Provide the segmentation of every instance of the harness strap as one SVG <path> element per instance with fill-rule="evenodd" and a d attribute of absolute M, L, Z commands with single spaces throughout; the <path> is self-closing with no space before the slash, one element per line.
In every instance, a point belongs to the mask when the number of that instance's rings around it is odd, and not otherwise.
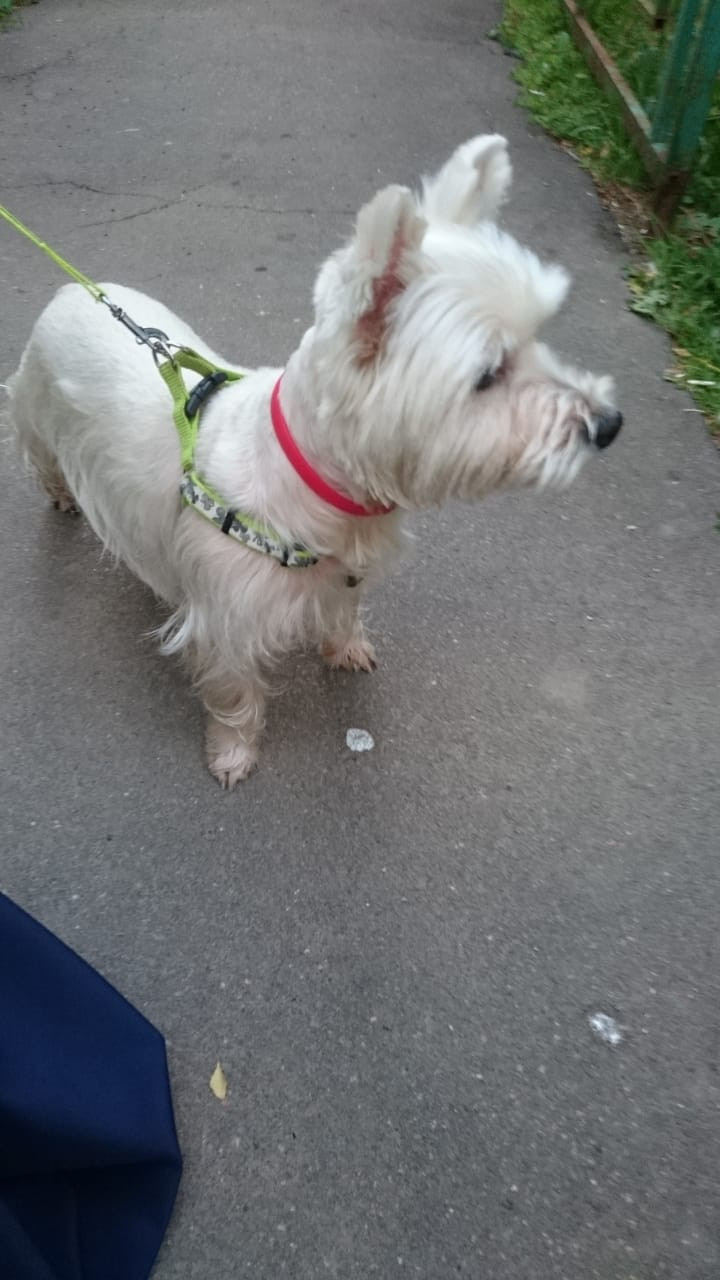
<path fill-rule="evenodd" d="M 223 534 L 251 549 L 271 556 L 286 568 L 309 567 L 318 562 L 319 557 L 299 542 L 287 542 L 270 525 L 260 523 L 247 514 L 229 507 L 224 499 L 195 472 L 190 470 L 184 473 L 180 488 L 183 502 L 212 523 Z"/>
<path fill-rule="evenodd" d="M 211 380 L 214 389 L 226 382 L 240 381 L 244 374 L 219 368 L 211 362 L 188 348 L 180 348 L 175 353 L 172 361 L 158 362 L 158 369 L 171 394 L 173 402 L 173 419 L 179 438 L 181 450 L 181 464 L 184 473 L 192 469 L 199 425 L 201 403 L 207 396 L 193 399 L 194 392 L 189 395 L 180 370 L 185 368 Z M 216 378 L 218 374 L 225 375 L 220 379 Z"/>
<path fill-rule="evenodd" d="M 156 363 L 157 367 L 171 394 L 173 402 L 173 418 L 180 444 L 183 475 L 180 490 L 183 501 L 214 524 L 221 532 L 253 550 L 270 555 L 286 567 L 309 567 L 318 562 L 318 557 L 300 542 L 287 543 L 270 525 L 260 523 L 247 514 L 231 509 L 225 501 L 194 469 L 194 457 L 199 428 L 201 408 L 209 397 L 226 383 L 242 380 L 244 374 L 220 368 L 189 348 L 178 348 L 172 359 Z M 201 375 L 201 382 L 188 394 L 182 374 L 183 367 Z"/>

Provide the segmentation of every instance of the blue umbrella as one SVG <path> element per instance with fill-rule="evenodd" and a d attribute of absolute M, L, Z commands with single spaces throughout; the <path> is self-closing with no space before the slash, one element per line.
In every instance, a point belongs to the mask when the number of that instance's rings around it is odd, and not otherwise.
<path fill-rule="evenodd" d="M 80 958 L 7 898 L 0 894 L 0 1275 L 8 1280 L 147 1280 L 166 1229 L 181 1176 L 181 1157 L 176 1136 L 163 1038 L 122 996 Z"/>

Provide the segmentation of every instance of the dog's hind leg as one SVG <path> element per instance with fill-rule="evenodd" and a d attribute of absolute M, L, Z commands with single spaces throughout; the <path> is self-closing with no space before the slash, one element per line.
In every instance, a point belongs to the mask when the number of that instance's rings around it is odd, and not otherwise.
<path fill-rule="evenodd" d="M 10 421 L 15 433 L 19 450 L 27 466 L 33 470 L 40 486 L 48 494 L 57 510 L 73 514 L 79 514 L 79 510 L 54 452 L 39 433 L 35 425 L 36 397 L 27 397 L 23 383 L 28 381 L 24 359 L 19 372 L 10 381 L 11 404 Z"/>
<path fill-rule="evenodd" d="M 79 508 L 68 486 L 59 463 L 49 448 L 34 432 L 25 442 L 26 457 L 35 470 L 39 482 L 52 501 L 56 509 L 62 512 L 75 515 L 80 514 Z"/>
<path fill-rule="evenodd" d="M 9 378 L 8 389 L 10 401 L 10 420 L 21 456 L 34 471 L 40 485 L 60 511 L 77 514 L 79 510 L 56 456 L 42 429 L 47 417 L 48 407 L 53 401 L 53 381 L 47 376 L 32 339 L 22 356 L 18 370 Z"/>

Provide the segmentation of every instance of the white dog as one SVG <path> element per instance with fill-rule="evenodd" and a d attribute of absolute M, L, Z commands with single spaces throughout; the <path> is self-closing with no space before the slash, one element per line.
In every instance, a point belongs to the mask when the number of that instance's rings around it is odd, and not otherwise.
<path fill-rule="evenodd" d="M 535 340 L 539 326 L 560 307 L 569 286 L 564 270 L 541 262 L 494 223 L 511 178 L 506 141 L 486 135 L 461 146 L 417 198 L 402 186 L 386 187 L 359 212 L 354 237 L 323 265 L 315 286 L 315 321 L 283 370 L 261 368 L 223 386 L 205 402 L 193 468 L 215 496 L 190 491 L 198 510 L 181 501 L 180 449 L 170 396 L 147 351 L 77 284 L 63 287 L 39 318 L 10 387 L 11 415 L 20 445 L 60 509 L 81 508 L 103 543 L 174 609 L 161 631 L 164 652 L 185 654 L 208 712 L 207 757 L 211 773 L 229 789 L 255 766 L 273 664 L 291 647 L 316 643 L 331 666 L 370 671 L 376 660 L 358 613 L 361 582 L 388 565 L 401 543 L 404 512 L 513 486 L 566 485 L 591 453 L 613 441 L 622 421 L 612 402 L 612 381 L 567 367 Z M 142 325 L 160 328 L 173 341 L 224 365 L 184 323 L 159 303 L 129 289 L 106 285 L 107 295 Z"/>

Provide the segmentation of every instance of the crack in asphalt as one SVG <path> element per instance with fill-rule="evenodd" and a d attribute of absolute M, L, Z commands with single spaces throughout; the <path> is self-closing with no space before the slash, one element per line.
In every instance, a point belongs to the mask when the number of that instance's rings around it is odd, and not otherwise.
<path fill-rule="evenodd" d="M 246 211 L 265 215 L 284 216 L 301 215 L 316 217 L 318 212 L 311 208 L 303 207 L 282 209 L 280 208 L 247 204 L 223 204 L 199 200 L 189 201 L 195 208 L 203 208 L 236 211 Z M 147 216 L 187 202 L 188 192 L 177 197 L 131 213 L 77 224 L 81 227 L 86 228 L 116 224 Z M 346 216 L 352 216 L 354 211 L 349 209 L 322 209 L 323 213 Z"/>
<path fill-rule="evenodd" d="M 51 187 L 66 187 L 79 191 L 83 191 L 109 198 L 124 199 L 153 199 L 151 193 L 139 191 L 118 191 L 95 187 L 90 184 L 70 179 L 43 178 L 33 181 L 9 185 L 5 189 L 10 192 Z M 248 203 L 220 202 L 205 200 L 193 200 L 195 207 L 231 211 L 247 211 L 263 215 L 282 216 L 300 215 L 314 217 L 320 211 L 308 206 L 283 208 L 272 206 L 261 206 Z M 210 180 L 167 200 L 133 212 L 82 223 L 77 225 L 89 228 L 128 221 L 162 211 L 184 202 L 198 192 L 215 184 Z M 356 210 L 345 208 L 323 208 L 320 212 L 334 216 L 352 217 Z"/>
<path fill-rule="evenodd" d="M 27 189 L 53 187 L 69 187 L 76 190 L 88 192 L 112 198 L 128 197 L 133 198 L 151 199 L 153 193 L 129 191 L 110 191 L 92 186 L 88 184 L 69 179 L 58 179 L 47 178 L 39 180 L 4 186 L 6 191 L 21 191 Z"/>
<path fill-rule="evenodd" d="M 71 49 L 61 56 L 56 58 L 46 60 L 46 61 L 22 71 L 10 72 L 5 72 L 0 74 L 0 83 L 15 83 L 26 78 L 31 78 L 48 69 L 58 67 L 74 61 L 74 51 Z"/>

